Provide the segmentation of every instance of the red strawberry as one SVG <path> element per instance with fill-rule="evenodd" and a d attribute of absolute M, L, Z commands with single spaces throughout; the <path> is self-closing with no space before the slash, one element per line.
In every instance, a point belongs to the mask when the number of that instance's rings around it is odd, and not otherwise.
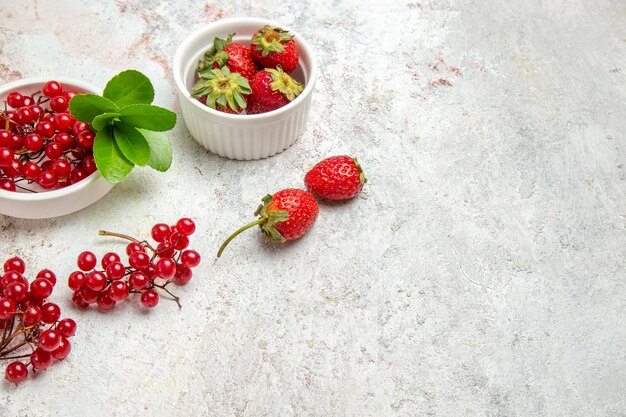
<path fill-rule="evenodd" d="M 251 114 L 264 113 L 284 106 L 296 98 L 303 90 L 303 86 L 283 71 L 280 66 L 276 69 L 266 69 L 258 72 L 252 79 L 250 85 L 252 92 L 248 98 L 247 114 Z"/>
<path fill-rule="evenodd" d="M 192 90 L 192 96 L 212 108 L 228 113 L 239 113 L 247 107 L 246 97 L 251 91 L 248 80 L 243 77 L 238 73 L 231 73 L 227 66 L 221 69 L 209 69 L 200 74 L 201 78 L 194 86 Z"/>
<path fill-rule="evenodd" d="M 272 195 L 267 195 L 262 199 L 263 203 L 256 209 L 255 216 L 261 216 L 257 220 L 242 227 L 229 236 L 219 249 L 216 257 L 220 257 L 227 244 L 240 233 L 256 225 L 260 226 L 264 234 L 276 241 L 283 242 L 297 239 L 303 236 L 313 225 L 317 217 L 319 208 L 315 198 L 310 194 L 300 189 L 284 189 Z"/>
<path fill-rule="evenodd" d="M 233 73 L 240 73 L 244 78 L 251 79 L 258 70 L 256 63 L 252 58 L 250 49 L 246 46 L 240 43 L 235 43 L 231 41 L 234 33 L 228 35 L 226 40 L 215 37 L 213 46 L 204 54 L 203 59 L 198 62 L 197 72 L 201 74 L 207 70 L 221 68 L 225 66 Z"/>
<path fill-rule="evenodd" d="M 276 68 L 280 65 L 286 73 L 290 73 L 297 67 L 299 57 L 298 46 L 293 37 L 285 30 L 267 25 L 256 32 L 253 36 L 251 42 L 251 48 L 252 56 L 263 68 Z"/>
<path fill-rule="evenodd" d="M 367 180 L 363 171 L 356 158 L 344 155 L 330 157 L 323 160 L 316 164 L 306 175 L 304 181 L 306 186 L 309 191 L 318 196 L 328 200 L 343 200 L 350 199 L 359 194 Z"/>

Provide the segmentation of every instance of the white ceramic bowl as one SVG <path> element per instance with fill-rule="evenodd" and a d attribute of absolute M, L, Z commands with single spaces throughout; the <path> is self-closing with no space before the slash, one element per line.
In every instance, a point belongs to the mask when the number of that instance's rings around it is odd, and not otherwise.
<path fill-rule="evenodd" d="M 312 94 L 317 76 L 317 67 L 312 49 L 306 41 L 289 27 L 266 19 L 242 17 L 223 19 L 204 26 L 189 35 L 181 44 L 175 54 L 173 68 L 176 86 L 179 93 L 182 112 L 186 124 L 192 136 L 209 151 L 228 158 L 242 160 L 250 160 L 264 158 L 277 154 L 290 146 L 302 135 L 307 122 Z M 253 33 L 266 25 L 283 28 L 293 34 L 299 46 L 299 66 L 291 75 L 306 86 L 303 91 L 294 101 L 285 106 L 270 112 L 252 115 L 236 115 L 220 112 L 202 104 L 191 96 L 190 91 L 196 80 L 195 68 L 205 51 L 210 48 L 215 37 L 225 38 L 228 34 L 236 32 L 234 41 L 249 45 Z"/>
<path fill-rule="evenodd" d="M 97 171 L 84 179 L 74 184 L 58 190 L 44 191 L 36 193 L 0 190 L 0 213 L 19 218 L 36 219 L 56 217 L 74 212 L 94 203 L 112 189 L 113 184 L 108 183 Z M 11 82 L 0 86 L 0 102 L 4 101 L 8 92 L 16 90 L 29 95 L 41 90 L 45 82 L 53 79 L 59 82 L 64 86 L 70 87 L 77 92 L 86 93 L 101 94 L 102 90 L 89 83 L 64 77 L 33 77 Z"/>

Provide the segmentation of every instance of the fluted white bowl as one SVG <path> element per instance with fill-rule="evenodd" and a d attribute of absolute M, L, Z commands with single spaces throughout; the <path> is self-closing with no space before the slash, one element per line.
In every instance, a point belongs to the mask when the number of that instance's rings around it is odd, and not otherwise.
<path fill-rule="evenodd" d="M 58 190 L 42 191 L 37 193 L 0 190 L 0 213 L 6 215 L 19 218 L 38 219 L 56 217 L 72 213 L 92 204 L 102 197 L 113 188 L 113 184 L 108 183 L 97 170 L 86 178 L 74 184 Z M 28 94 L 41 91 L 44 84 L 51 79 L 55 80 L 79 93 L 86 93 L 101 94 L 102 90 L 91 84 L 83 81 L 62 77 L 32 77 L 10 82 L 0 86 L 0 102 L 4 101 L 8 93 L 15 90 Z"/>
<path fill-rule="evenodd" d="M 181 44 L 177 50 L 174 58 L 173 71 L 185 123 L 192 136 L 208 150 L 221 156 L 239 160 L 251 160 L 269 157 L 282 151 L 290 146 L 302 135 L 307 123 L 311 99 L 317 75 L 317 67 L 312 49 L 304 39 L 289 27 L 269 20 L 258 18 L 241 17 L 224 19 L 205 25 L 189 35 Z M 294 35 L 299 47 L 299 66 L 291 75 L 306 87 L 295 100 L 283 107 L 270 112 L 252 115 L 227 114 L 208 107 L 199 102 L 191 96 L 190 92 L 196 81 L 195 69 L 204 52 L 211 46 L 215 37 L 225 38 L 229 34 L 235 32 L 234 41 L 249 45 L 253 33 L 265 25 L 269 25 L 287 30 Z"/>

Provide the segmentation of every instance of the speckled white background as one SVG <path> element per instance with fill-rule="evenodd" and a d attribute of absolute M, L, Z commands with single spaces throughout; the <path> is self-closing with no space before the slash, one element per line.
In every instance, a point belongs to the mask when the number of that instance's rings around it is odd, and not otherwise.
<path fill-rule="evenodd" d="M 225 16 L 263 16 L 295 27 L 316 49 L 321 68 L 308 129 L 296 145 L 274 158 L 253 162 L 233 162 L 209 154 L 191 139 L 181 120 L 172 134 L 174 165 L 166 175 L 139 169 L 98 203 L 76 214 L 52 220 L 28 221 L 0 216 L 2 258 L 18 255 L 27 259 L 30 273 L 49 266 L 65 281 L 80 251 L 89 248 L 99 253 L 125 246 L 96 237 L 100 227 L 146 236 L 152 224 L 191 215 L 200 227 L 191 244 L 205 256 L 189 286 L 178 289 L 184 308 L 165 302 L 149 313 L 129 301 L 107 314 L 72 309 L 67 288 L 58 285 L 54 298 L 80 323 L 70 358 L 17 386 L 0 381 L 0 416 L 451 416 L 626 416 L 626 183 L 624 179 L 626 117 L 626 4 L 621 0 L 357 1 L 119 1 L 0 1 L 0 82 L 36 75 L 77 77 L 101 85 L 120 70 L 136 67 L 155 82 L 157 104 L 178 110 L 170 65 L 176 47 L 191 29 Z M 301 184 L 306 167 L 320 158 L 341 152 L 358 156 L 371 180 L 360 198 L 343 205 L 324 205 L 313 231 L 298 242 L 282 247 L 265 245 L 258 232 L 250 232 L 233 243 L 217 263 L 212 257 L 223 237 L 250 218 L 262 195 Z"/>

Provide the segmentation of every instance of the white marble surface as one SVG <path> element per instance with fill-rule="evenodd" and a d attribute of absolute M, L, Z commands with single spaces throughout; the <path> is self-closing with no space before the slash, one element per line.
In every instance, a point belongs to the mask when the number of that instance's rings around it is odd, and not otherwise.
<path fill-rule="evenodd" d="M 205 257 L 189 286 L 179 289 L 184 308 L 164 302 L 148 314 L 131 302 L 108 314 L 72 310 L 68 288 L 58 287 L 55 299 L 80 323 L 71 357 L 18 386 L 0 382 L 0 416 L 465 416 L 626 416 L 626 184 L 624 179 L 626 117 L 626 4 L 621 0 L 345 1 L 107 1 L 0 1 L 0 82 L 33 75 L 72 76 L 102 85 L 121 69 L 138 68 L 155 82 L 157 104 L 178 110 L 170 67 L 176 46 L 192 28 L 226 16 L 264 16 L 292 25 L 316 47 L 322 71 L 314 94 L 310 124 L 300 141 L 281 155 L 256 162 L 233 162 L 208 154 L 192 140 L 181 121 L 171 136 L 175 152 L 173 168 L 165 174 L 139 169 L 97 204 L 71 216 L 43 221 L 24 221 L 0 216 L 0 254 L 24 256 L 31 271 L 48 266 L 64 278 L 73 268 L 76 254 L 88 247 L 99 253 L 124 246 L 96 237 L 100 227 L 144 235 L 152 224 L 186 215 L 197 219 L 199 231 L 191 242 Z M 349 204 L 323 206 L 313 231 L 302 240 L 284 247 L 266 245 L 256 231 L 238 238 L 217 263 L 212 258 L 222 239 L 251 216 L 263 194 L 301 184 L 304 171 L 316 160 L 338 152 L 358 155 L 370 179 L 362 196 Z"/>

